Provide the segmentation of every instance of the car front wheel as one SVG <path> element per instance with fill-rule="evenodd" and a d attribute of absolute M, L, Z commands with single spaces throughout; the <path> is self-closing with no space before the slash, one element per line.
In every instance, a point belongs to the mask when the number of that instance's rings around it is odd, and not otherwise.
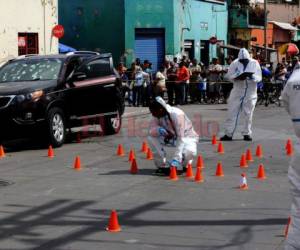
<path fill-rule="evenodd" d="M 53 108 L 49 110 L 47 118 L 48 131 L 49 143 L 54 147 L 58 147 L 62 146 L 65 140 L 66 134 L 65 117 L 63 111 L 59 108 Z"/>

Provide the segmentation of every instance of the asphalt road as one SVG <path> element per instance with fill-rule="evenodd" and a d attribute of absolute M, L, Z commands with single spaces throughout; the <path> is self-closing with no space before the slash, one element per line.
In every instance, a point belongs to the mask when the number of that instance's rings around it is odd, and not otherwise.
<path fill-rule="evenodd" d="M 256 109 L 254 120 L 254 141 L 250 143 L 244 142 L 238 133 L 235 141 L 225 143 L 225 155 L 218 155 L 210 142 L 211 134 L 222 128 L 222 122 L 226 114 L 226 105 L 211 105 L 201 106 L 193 105 L 182 107 L 193 120 L 197 130 L 202 136 L 198 148 L 199 152 L 203 155 L 205 164 L 204 174 L 205 182 L 199 184 L 181 177 L 177 182 L 152 175 L 154 167 L 153 162 L 145 160 L 145 155 L 139 152 L 149 119 L 146 109 L 128 108 L 121 133 L 115 136 L 85 138 L 79 144 L 75 141 L 55 150 L 55 158 L 51 159 L 47 158 L 47 149 L 36 148 L 25 141 L 7 153 L 6 157 L 0 160 L 0 249 L 51 249 L 60 250 L 103 249 L 107 250 L 120 249 L 124 250 L 145 249 L 176 249 L 180 250 L 197 249 L 252 249 L 266 250 L 282 249 L 284 240 L 283 233 L 289 214 L 290 200 L 287 173 L 289 159 L 285 156 L 284 145 L 289 137 L 294 138 L 291 122 L 283 109 L 276 107 L 260 107 Z M 251 148 L 254 154 L 257 144 L 262 144 L 264 151 L 264 158 L 260 160 L 256 159 L 246 171 L 250 190 L 242 191 L 238 189 L 241 171 L 239 167 L 240 156 L 247 148 Z M 137 175 L 130 175 L 127 157 L 121 158 L 115 155 L 118 143 L 123 143 L 127 154 L 130 148 L 136 148 L 139 171 Z M 105 231 L 112 208 L 117 210 L 122 233 L 110 233 Z M 259 163 L 264 163 L 267 177 L 266 181 L 260 181 L 255 178 Z M 221 178 L 214 177 L 217 161 L 222 161 L 225 177 Z M 74 157 L 81 156 L 82 171 L 73 170 Z"/>

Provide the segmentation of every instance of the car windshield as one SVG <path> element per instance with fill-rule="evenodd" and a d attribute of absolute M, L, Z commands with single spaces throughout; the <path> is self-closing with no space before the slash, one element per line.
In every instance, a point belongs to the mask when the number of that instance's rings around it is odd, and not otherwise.
<path fill-rule="evenodd" d="M 58 79 L 59 74 L 62 64 L 62 60 L 60 59 L 44 58 L 46 59 L 32 59 L 20 60 L 14 61 L 0 68 L 0 83 L 11 82 L 29 81 L 46 80 L 54 80 Z"/>

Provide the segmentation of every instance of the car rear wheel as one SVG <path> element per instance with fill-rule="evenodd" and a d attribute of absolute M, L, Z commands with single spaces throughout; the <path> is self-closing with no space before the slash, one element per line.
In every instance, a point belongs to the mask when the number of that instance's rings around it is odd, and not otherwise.
<path fill-rule="evenodd" d="M 64 112 L 59 108 L 53 108 L 49 110 L 47 118 L 48 131 L 49 143 L 54 147 L 58 147 L 62 146 L 65 141 L 66 135 L 66 128 Z"/>
<path fill-rule="evenodd" d="M 119 132 L 121 128 L 122 122 L 122 117 L 120 112 L 118 109 L 117 114 L 113 115 L 106 116 L 104 119 L 105 123 L 104 125 L 105 125 L 104 131 L 106 135 L 111 135 L 119 133 Z"/>

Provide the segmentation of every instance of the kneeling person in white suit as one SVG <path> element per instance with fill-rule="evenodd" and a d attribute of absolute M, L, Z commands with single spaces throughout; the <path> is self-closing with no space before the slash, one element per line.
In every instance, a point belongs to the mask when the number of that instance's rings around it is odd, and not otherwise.
<path fill-rule="evenodd" d="M 153 151 L 155 163 L 157 167 L 157 174 L 169 174 L 170 166 L 176 167 L 179 171 L 183 170 L 187 163 L 192 161 L 197 154 L 197 143 L 199 139 L 198 135 L 194 130 L 192 123 L 186 115 L 181 109 L 168 105 L 161 97 L 157 97 L 154 101 L 150 103 L 149 108 L 153 116 L 150 126 L 148 139 Z M 170 161 L 168 161 L 165 146 L 170 146 L 175 148 L 175 152 Z"/>

